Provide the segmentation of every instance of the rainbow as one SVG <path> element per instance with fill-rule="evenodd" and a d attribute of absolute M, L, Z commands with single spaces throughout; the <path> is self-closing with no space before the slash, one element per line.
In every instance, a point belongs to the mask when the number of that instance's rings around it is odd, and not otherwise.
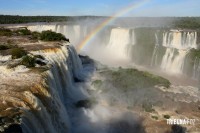
<path fill-rule="evenodd" d="M 122 16 L 135 9 L 140 7 L 145 4 L 149 2 L 151 0 L 143 0 L 140 2 L 131 4 L 123 9 L 119 12 L 112 16 L 107 19 L 100 24 L 92 31 L 78 44 L 77 48 L 78 52 L 86 46 L 92 41 L 96 34 L 97 34 L 104 29 L 104 27 L 110 23 L 118 17 Z"/>

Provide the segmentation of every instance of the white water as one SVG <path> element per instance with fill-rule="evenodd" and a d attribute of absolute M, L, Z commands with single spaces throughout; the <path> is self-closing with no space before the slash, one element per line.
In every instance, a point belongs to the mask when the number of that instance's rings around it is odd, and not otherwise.
<path fill-rule="evenodd" d="M 37 24 L 39 25 L 33 25 L 27 26 L 28 29 L 32 31 L 34 31 L 41 32 L 47 30 L 51 30 L 58 33 L 62 33 L 64 35 L 68 38 L 69 38 L 71 43 L 74 44 L 80 43 L 79 42 L 83 37 L 84 36 L 87 29 L 83 27 L 83 28 L 79 25 L 58 25 L 60 24 L 56 25 L 58 24 L 43 25 Z"/>
<path fill-rule="evenodd" d="M 198 47 L 196 42 L 197 40 L 197 32 L 183 32 L 175 30 L 170 30 L 172 31 L 163 33 L 163 46 L 172 48 L 181 49 L 185 49 L 194 48 L 196 49 Z"/>
<path fill-rule="evenodd" d="M 189 51 L 189 49 L 194 48 L 198 48 L 196 41 L 197 41 L 197 33 L 195 32 L 183 32 L 175 30 L 171 30 L 171 31 L 163 33 L 163 41 L 162 46 L 166 47 L 167 48 L 162 60 L 161 67 L 164 71 L 169 72 L 176 74 L 182 74 L 183 72 L 184 65 L 185 59 L 186 56 Z"/>
<path fill-rule="evenodd" d="M 200 79 L 200 59 L 196 57 L 195 61 L 194 59 L 193 73 L 193 78 L 196 79 Z"/>
<path fill-rule="evenodd" d="M 129 44 L 131 40 L 130 41 L 131 37 L 130 39 L 129 29 L 114 28 L 116 29 L 112 29 L 109 42 L 106 49 L 108 49 L 110 53 L 111 56 L 114 56 L 118 58 L 127 58 L 128 56 L 128 44 Z"/>
<path fill-rule="evenodd" d="M 171 72 L 177 74 L 181 74 L 183 70 L 184 65 L 184 61 L 187 54 L 187 51 L 182 50 L 178 50 L 178 54 L 176 54 L 176 52 L 174 48 L 167 48 L 165 55 L 164 55 L 162 60 L 161 67 L 162 69 L 168 72 Z"/>

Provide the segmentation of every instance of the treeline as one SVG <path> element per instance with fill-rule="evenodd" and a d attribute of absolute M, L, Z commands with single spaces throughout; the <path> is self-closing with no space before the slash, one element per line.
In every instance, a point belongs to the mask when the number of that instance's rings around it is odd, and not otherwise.
<path fill-rule="evenodd" d="M 91 18 L 99 18 L 95 16 L 23 16 L 13 15 L 15 16 L 11 15 L 0 15 L 0 24 L 15 24 L 26 23 L 43 22 L 64 22 L 68 21 L 81 20 Z"/>
<path fill-rule="evenodd" d="M 16 16 L 10 15 L 0 15 L 0 24 L 14 24 L 25 23 L 44 22 L 63 22 L 70 21 L 77 22 L 81 20 L 87 20 L 101 18 L 106 19 L 109 17 L 97 16 L 22 16 L 14 15 Z M 170 22 L 168 26 L 172 26 L 176 28 L 189 29 L 200 29 L 200 17 L 157 17 L 138 17 L 134 18 L 130 17 L 123 17 L 119 19 L 118 20 L 124 20 L 134 22 L 134 21 L 142 23 L 144 21 L 146 21 L 150 23 L 154 22 L 155 23 L 160 20 L 168 21 Z M 161 22 L 162 24 L 162 21 Z"/>
<path fill-rule="evenodd" d="M 180 18 L 176 18 L 176 22 L 175 20 L 174 23 L 175 28 L 188 29 L 200 29 L 200 17 L 182 17 Z"/>
<path fill-rule="evenodd" d="M 0 15 L 0 24 L 13 24 L 24 23 L 39 22 L 57 22 L 55 21 L 60 22 L 66 21 L 70 18 L 69 17 L 61 16 L 18 16 L 4 15 Z"/>

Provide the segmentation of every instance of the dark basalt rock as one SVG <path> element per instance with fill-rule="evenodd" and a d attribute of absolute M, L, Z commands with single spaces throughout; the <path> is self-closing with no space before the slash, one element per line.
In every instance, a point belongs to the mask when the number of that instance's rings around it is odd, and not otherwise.
<path fill-rule="evenodd" d="M 9 127 L 5 129 L 4 132 L 5 133 L 22 133 L 22 129 L 20 125 L 18 124 L 13 124 L 9 126 L 7 126 Z"/>
<path fill-rule="evenodd" d="M 85 100 L 81 100 L 75 103 L 75 106 L 78 108 L 92 108 L 96 103 L 97 105 L 97 101 L 93 99 L 83 99 Z"/>
<path fill-rule="evenodd" d="M 172 130 L 171 133 L 186 133 L 186 128 L 179 125 L 172 125 L 171 130 Z"/>
<path fill-rule="evenodd" d="M 35 63 L 41 66 L 47 65 L 46 64 L 46 63 L 40 60 L 36 60 Z"/>
<path fill-rule="evenodd" d="M 85 81 L 76 77 L 74 77 L 74 82 L 83 82 Z"/>

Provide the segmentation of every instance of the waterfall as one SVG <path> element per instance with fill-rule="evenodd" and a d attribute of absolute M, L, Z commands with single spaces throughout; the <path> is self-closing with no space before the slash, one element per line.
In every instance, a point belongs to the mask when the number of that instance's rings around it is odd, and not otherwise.
<path fill-rule="evenodd" d="M 181 74 L 183 70 L 185 57 L 186 57 L 187 51 L 182 50 L 178 50 L 178 52 L 176 55 L 176 50 L 173 48 L 167 48 L 165 55 L 164 54 L 163 59 L 161 64 L 161 68 L 166 71 L 174 73 L 178 73 Z"/>
<path fill-rule="evenodd" d="M 108 45 L 107 44 L 107 49 L 109 49 L 110 53 L 112 56 L 116 56 L 118 58 L 127 58 L 128 54 L 128 47 L 127 47 L 131 40 L 130 40 L 131 38 L 129 33 L 129 29 L 115 28 L 114 27 L 111 31 L 110 39 Z"/>
<path fill-rule="evenodd" d="M 189 52 L 190 48 L 198 49 L 199 47 L 197 43 L 197 31 L 169 30 L 156 29 L 140 28 L 135 28 L 135 29 L 119 27 L 117 28 L 110 27 L 106 30 L 110 32 L 103 31 L 101 34 L 97 35 L 96 40 L 94 39 L 91 43 L 91 45 L 87 45 L 87 48 L 85 48 L 89 56 L 106 64 L 110 64 L 107 62 L 118 62 L 125 64 L 122 60 L 126 60 L 125 63 L 130 62 L 130 59 L 133 59 L 133 62 L 140 65 L 143 64 L 154 67 L 158 67 L 161 68 L 161 71 L 183 74 L 187 71 L 191 71 L 185 69 L 191 69 L 191 67 L 195 70 L 197 70 L 197 63 L 193 63 L 196 65 L 190 67 L 185 68 L 186 57 Z M 76 46 L 87 34 L 92 27 L 75 24 L 68 24 L 64 25 L 59 24 L 55 25 L 42 25 L 28 26 L 29 29 L 34 30 L 40 31 L 49 29 L 63 34 L 70 39 L 70 43 L 71 42 Z M 104 38 L 109 37 L 109 40 Z M 83 53 L 87 53 L 84 50 Z M 147 54 L 141 54 L 145 52 Z M 197 75 L 192 77 L 198 77 Z M 155 34 L 153 35 L 149 34 Z M 116 63 L 111 63 L 112 64 Z"/>
<path fill-rule="evenodd" d="M 55 31 L 56 29 L 56 25 L 43 25 L 37 24 L 39 25 L 31 25 L 27 26 L 27 30 L 28 29 L 32 31 L 43 32 L 41 31 L 50 30 Z"/>
<path fill-rule="evenodd" d="M 45 59 L 46 64 L 45 71 L 48 67 L 48 71 L 36 72 L 28 72 L 28 69 L 26 72 L 22 73 L 9 70 L 9 72 L 3 71 L 7 69 L 2 66 L 1 71 L 1 75 L 5 76 L 3 83 L 5 82 L 5 86 L 1 84 L 0 99 L 0 105 L 5 113 L 6 114 L 5 118 L 7 122 L 4 126 L 8 126 L 13 123 L 9 121 L 11 117 L 15 123 L 20 124 L 23 133 L 66 133 L 71 132 L 71 122 L 69 116 L 69 112 L 70 108 L 74 106 L 74 102 L 81 99 L 85 99 L 86 96 L 80 91 L 80 87 L 75 86 L 75 77 L 80 80 L 84 80 L 84 76 L 82 73 L 82 65 L 80 60 L 73 46 L 70 46 L 64 43 L 63 46 L 59 48 L 50 48 L 38 51 L 30 51 L 34 55 L 42 55 Z M 9 81 L 13 81 L 12 85 L 7 84 L 7 80 L 5 78 L 9 79 Z M 41 69 L 36 67 L 34 69 L 36 70 Z M 0 128 L 0 132 L 5 129 Z M 9 77 L 5 74 L 10 74 Z M 19 116 L 20 120 L 17 120 Z"/>
<path fill-rule="evenodd" d="M 198 47 L 196 41 L 197 43 L 197 32 L 183 32 L 176 30 L 172 30 L 168 32 L 164 32 L 163 35 L 163 46 L 168 47 L 180 49 L 185 49 L 194 48 L 196 49 Z"/>
<path fill-rule="evenodd" d="M 72 25 L 58 24 L 42 25 L 39 24 L 35 25 L 31 25 L 27 26 L 28 29 L 32 31 L 42 32 L 43 31 L 47 30 L 51 30 L 58 33 L 62 33 L 64 35 L 68 38 L 69 38 L 71 43 L 73 44 L 77 44 L 84 36 L 86 34 L 87 28 L 83 27 L 82 27 L 79 25 Z"/>
<path fill-rule="evenodd" d="M 200 60 L 197 56 L 194 61 L 193 72 L 193 78 L 196 79 L 200 79 Z"/>
<path fill-rule="evenodd" d="M 81 26 L 79 25 L 57 25 L 57 30 L 56 28 L 55 32 L 60 33 L 61 33 L 67 37 L 68 38 L 69 38 L 71 43 L 75 44 L 80 40 L 82 32 L 81 34 Z"/>
<path fill-rule="evenodd" d="M 162 46 L 166 47 L 167 48 L 162 60 L 161 67 L 164 71 L 169 71 L 169 72 L 182 74 L 183 72 L 185 59 L 187 54 L 191 48 L 195 48 L 196 49 L 198 47 L 196 42 L 197 40 L 197 33 L 195 32 L 184 32 L 176 30 L 171 30 L 171 31 L 163 33 L 163 41 Z"/>
<path fill-rule="evenodd" d="M 155 36 L 156 41 L 153 53 L 151 62 L 151 66 L 155 66 L 153 65 L 157 66 L 158 64 L 158 53 L 157 55 L 159 43 L 158 40 L 158 36 L 156 33 Z"/>

